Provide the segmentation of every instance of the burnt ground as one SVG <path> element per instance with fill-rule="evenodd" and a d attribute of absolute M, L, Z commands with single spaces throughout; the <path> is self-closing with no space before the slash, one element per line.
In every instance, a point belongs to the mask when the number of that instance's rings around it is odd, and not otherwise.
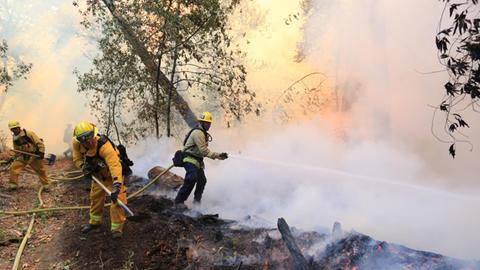
<path fill-rule="evenodd" d="M 108 208 L 104 213 L 105 221 L 100 232 L 85 236 L 80 234 L 80 229 L 88 220 L 88 210 L 70 210 L 37 214 L 33 233 L 22 256 L 21 266 L 25 269 L 183 269 L 190 267 L 197 269 L 237 269 L 241 265 L 241 269 L 289 269 L 290 260 L 287 251 L 277 234 L 277 240 L 271 242 L 269 234 L 276 234 L 272 229 L 230 229 L 233 222 L 219 219 L 217 215 L 204 215 L 188 210 L 178 210 L 172 207 L 174 202 L 165 198 L 143 195 L 129 202 L 129 206 L 136 214 L 135 218 L 127 222 L 122 239 L 112 240 L 109 230 Z M 0 269 L 11 269 L 18 247 L 31 219 L 30 215 L 17 216 L 1 215 L 0 220 Z M 11 211 L 25 210 L 35 208 L 38 202 L 36 193 L 40 185 L 36 177 L 27 173 L 21 178 L 19 191 L 8 191 L 5 187 L 8 181 L 8 171 L 2 171 L 0 175 L 1 185 L 0 194 L 8 197 L 1 197 L 0 206 L 2 210 Z M 42 195 L 46 207 L 88 205 L 88 183 L 83 180 L 57 182 L 50 191 Z M 58 161 L 51 170 L 70 170 L 72 165 L 67 161 Z M 282 251 L 274 255 L 265 245 L 278 246 Z M 270 260 L 266 258 L 273 255 L 276 259 Z"/>
<path fill-rule="evenodd" d="M 253 229 L 243 227 L 235 221 L 223 220 L 216 215 L 206 215 L 190 210 L 175 209 L 171 200 L 157 196 L 143 195 L 129 202 L 129 206 L 136 214 L 135 218 L 127 222 L 123 238 L 115 240 L 111 238 L 109 230 L 108 209 L 105 213 L 105 224 L 99 232 L 84 236 L 80 234 L 80 229 L 88 220 L 88 210 L 73 210 L 58 212 L 50 212 L 37 215 L 33 235 L 29 241 L 22 258 L 22 269 L 236 269 L 294 269 L 292 259 L 277 229 Z M 367 236 L 354 232 L 344 233 L 339 230 L 332 234 L 323 234 L 315 232 L 303 232 L 292 229 L 295 238 L 311 269 L 436 269 L 440 270 L 455 269 L 480 269 L 480 263 L 459 261 L 436 254 L 409 249 L 405 247 L 374 240 Z M 11 269 L 16 252 L 30 220 L 30 216 L 0 216 L 0 269 Z M 58 182 L 50 192 L 43 195 L 46 207 L 88 204 L 88 183 L 83 180 Z M 37 204 L 36 191 L 39 185 L 36 177 L 27 174 L 21 183 L 22 188 L 15 193 L 0 187 L 0 206 L 2 210 L 20 210 L 31 209 Z M 72 164 L 67 161 L 59 161 L 51 170 L 68 170 Z M 8 182 L 8 174 L 0 171 L 0 180 L 2 184 Z M 141 182 L 139 178 L 132 178 L 137 184 L 131 184 L 129 188 L 130 192 Z"/>

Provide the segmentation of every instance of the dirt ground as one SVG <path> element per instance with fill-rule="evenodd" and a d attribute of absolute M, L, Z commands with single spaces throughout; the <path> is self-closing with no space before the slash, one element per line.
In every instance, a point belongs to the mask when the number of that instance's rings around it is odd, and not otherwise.
<path fill-rule="evenodd" d="M 80 229 L 88 220 L 88 209 L 40 213 L 36 215 L 32 237 L 28 241 L 20 264 L 22 269 L 185 269 L 189 267 L 193 269 L 266 269 L 274 269 L 288 269 L 290 262 L 285 248 L 279 239 L 269 241 L 268 245 L 280 248 L 281 252 L 273 252 L 265 247 L 264 241 L 253 240 L 259 238 L 269 238 L 270 230 L 264 229 L 254 230 L 230 229 L 231 221 L 220 220 L 217 215 L 201 215 L 193 211 L 173 208 L 173 202 L 165 198 L 143 195 L 129 202 L 129 206 L 136 214 L 135 218 L 127 222 L 124 232 L 124 238 L 112 240 L 109 229 L 108 208 L 104 213 L 105 221 L 100 232 L 90 234 L 86 236 L 80 234 Z M 0 269 L 11 269 L 17 250 L 30 222 L 31 215 L 22 215 L 18 216 L 2 215 L 0 219 Z M 16 211 L 35 208 L 38 203 L 37 192 L 40 185 L 37 176 L 26 174 L 21 177 L 20 188 L 16 191 L 9 191 L 5 188 L 8 181 L 8 171 L 3 171 L 0 175 L 1 186 L 0 191 L 2 195 L 0 204 L 1 210 Z M 50 191 L 42 194 L 45 208 L 63 206 L 88 205 L 88 183 L 84 180 L 56 182 Z M 68 161 L 58 161 L 49 171 L 70 170 L 73 165 Z M 275 259 L 264 259 L 272 255 Z"/>
<path fill-rule="evenodd" d="M 47 243 L 51 243 L 53 238 L 62 230 L 71 216 L 77 216 L 79 211 L 70 212 L 52 212 L 37 214 L 35 220 L 32 237 L 29 240 L 23 256 L 21 266 L 25 269 L 44 269 L 37 267 L 41 259 L 31 256 L 43 248 Z M 39 202 L 37 198 L 37 194 L 40 184 L 38 177 L 26 172 L 19 178 L 20 188 L 16 191 L 10 191 L 6 189 L 9 177 L 8 170 L 3 169 L 0 173 L 0 206 L 1 210 L 15 211 L 26 210 L 36 208 Z M 20 243 L 27 229 L 31 219 L 31 215 L 24 215 L 16 216 L 6 215 L 0 217 L 0 269 L 11 269 L 16 254 Z M 69 183 L 65 182 L 52 185 L 51 190 L 42 194 L 42 198 L 45 208 L 63 205 L 84 205 L 88 203 L 87 193 L 85 190 L 73 189 L 68 189 Z M 59 160 L 54 166 L 48 168 L 50 173 L 61 170 L 66 171 L 73 169 L 71 162 Z"/>
<path fill-rule="evenodd" d="M 104 213 L 104 223 L 99 232 L 84 235 L 80 233 L 81 226 L 88 222 L 88 209 L 40 213 L 36 215 L 33 233 L 26 247 L 21 260 L 20 269 L 50 269 L 54 270 L 89 269 L 233 269 L 294 269 L 293 261 L 278 230 L 265 228 L 257 229 L 247 228 L 235 221 L 223 220 L 214 214 L 205 215 L 195 211 L 174 208 L 172 201 L 166 198 L 146 193 L 128 202 L 129 207 L 135 212 L 135 217 L 127 221 L 123 238 L 112 240 L 109 229 L 108 208 Z M 402 269 L 480 269 L 480 262 L 464 262 L 428 252 L 418 251 L 376 240 L 355 232 L 341 232 L 340 225 L 338 231 L 326 234 L 315 232 L 304 232 L 292 229 L 296 242 L 307 261 L 310 269 L 346 269 L 350 270 L 371 269 Z M 26 173 L 21 178 L 20 189 L 16 191 L 8 191 L 5 187 L 8 182 L 8 171 L 0 170 L 0 211 L 16 211 L 32 209 L 38 205 L 37 192 L 40 184 L 36 176 Z M 0 215 L 0 269 L 11 269 L 17 251 L 31 219 L 31 215 Z M 88 205 L 89 183 L 82 179 L 56 182 L 48 193 L 42 195 L 45 207 Z M 60 159 L 49 169 L 51 173 L 72 170 L 72 162 Z M 132 192 L 148 180 L 137 177 L 132 177 L 127 180 L 128 192 Z M 161 189 L 158 185 L 150 189 Z"/>

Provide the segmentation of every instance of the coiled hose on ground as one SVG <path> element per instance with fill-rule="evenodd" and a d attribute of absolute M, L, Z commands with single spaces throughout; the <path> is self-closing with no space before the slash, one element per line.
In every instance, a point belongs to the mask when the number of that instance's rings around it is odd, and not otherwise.
<path fill-rule="evenodd" d="M 49 208 L 42 208 L 44 203 L 42 199 L 41 194 L 43 190 L 43 185 L 39 190 L 37 194 L 38 199 L 39 203 L 37 208 L 29 210 L 23 211 L 0 211 L 0 215 L 21 215 L 32 214 L 32 217 L 29 226 L 25 235 L 20 245 L 13 265 L 12 270 L 18 270 L 21 258 L 22 255 L 27 242 L 31 235 L 35 219 L 37 213 L 44 212 L 51 212 L 56 211 L 69 210 L 88 209 L 90 206 L 69 206 Z M 73 173 L 78 173 L 82 171 L 74 171 L 70 172 L 57 173 L 49 175 L 49 179 L 56 181 L 67 181 L 81 179 L 83 176 L 83 174 L 76 176 L 68 176 Z M 127 197 L 129 200 L 136 197 L 147 189 L 152 185 L 165 174 L 172 169 L 174 165 L 171 166 L 151 180 L 147 184 L 137 191 Z M 104 205 L 106 207 L 112 205 L 109 203 Z"/>
<path fill-rule="evenodd" d="M 35 221 L 36 213 L 33 213 L 32 216 L 29 226 L 25 235 L 20 245 L 16 255 L 12 269 L 13 270 L 17 270 L 19 267 L 20 261 L 27 242 L 28 240 L 31 236 L 31 234 L 33 227 Z M 41 186 L 37 193 L 37 197 L 39 202 L 38 207 L 39 208 L 43 207 L 43 201 L 41 195 L 42 192 L 44 188 L 45 187 Z"/>

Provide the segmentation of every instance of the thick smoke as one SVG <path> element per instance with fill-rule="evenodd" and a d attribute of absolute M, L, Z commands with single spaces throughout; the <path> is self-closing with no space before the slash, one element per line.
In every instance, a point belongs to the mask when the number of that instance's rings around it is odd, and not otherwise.
<path fill-rule="evenodd" d="M 70 1 L 51 0 L 45 1 L 15 1 L 5 0 L 0 2 L 0 14 L 1 18 L 0 37 L 7 40 L 12 54 L 34 65 L 27 80 L 19 80 L 6 94 L 2 93 L 0 120 L 0 129 L 8 134 L 7 122 L 12 119 L 18 120 L 24 128 L 34 131 L 45 140 L 47 152 L 61 153 L 69 146 L 62 140 L 68 124 L 73 124 L 84 119 L 91 119 L 85 97 L 76 92 L 76 79 L 73 73 L 74 68 L 85 69 L 89 64 L 89 60 L 84 54 L 89 48 L 88 41 L 78 35 L 80 18 L 77 10 Z"/>
<path fill-rule="evenodd" d="M 453 189 L 469 189 L 473 186 L 480 187 L 476 174 L 472 172 L 479 149 L 477 139 L 480 131 L 478 125 L 473 125 L 478 115 L 465 112 L 467 121 L 472 123 L 471 128 L 464 131 L 473 144 L 473 152 L 468 144 L 458 144 L 458 152 L 455 161 L 448 154 L 449 144 L 444 144 L 436 140 L 431 133 L 433 109 L 427 105 L 438 105 L 444 93 L 443 86 L 447 78 L 447 73 L 422 74 L 443 69 L 438 63 L 434 39 L 444 4 L 434 1 L 381 1 L 373 0 L 351 1 L 311 1 L 312 12 L 305 26 L 305 36 L 303 46 L 308 62 L 327 74 L 339 87 L 340 96 L 344 96 L 348 100 L 354 90 L 354 102 L 348 114 L 350 126 L 346 127 L 347 138 L 351 140 L 382 140 L 418 155 L 431 171 L 446 176 L 430 180 L 447 184 Z M 443 130 L 442 113 L 434 121 L 433 131 L 443 139 L 449 139 Z M 355 89 L 344 86 L 357 85 Z"/>
<path fill-rule="evenodd" d="M 439 103 L 445 74 L 423 75 L 417 72 L 438 70 L 434 37 L 442 6 L 438 1 L 377 1 L 373 0 L 343 1 L 312 0 L 308 17 L 285 23 L 289 15 L 299 11 L 300 5 L 295 1 L 261 0 L 248 2 L 241 19 L 248 18 L 251 10 L 257 17 L 237 26 L 247 40 L 249 85 L 256 90 L 260 98 L 269 101 L 280 96 L 288 85 L 309 72 L 318 71 L 326 75 L 330 87 L 338 86 L 341 96 L 355 97 L 346 112 L 314 115 L 313 120 L 277 125 L 268 110 L 263 119 L 248 122 L 233 129 L 224 129 L 214 122 L 212 150 L 230 152 L 231 158 L 225 161 L 207 161 L 206 173 L 208 178 L 202 211 L 219 213 L 226 218 L 241 218 L 249 214 L 274 225 L 279 216 L 285 217 L 290 224 L 303 229 L 320 229 L 331 226 L 334 221 L 341 221 L 345 229 L 353 229 L 379 239 L 463 258 L 480 258 L 479 248 L 480 238 L 477 233 L 479 201 L 474 197 L 479 191 L 478 177 L 474 172 L 478 146 L 470 153 L 468 147 L 459 147 L 457 159 L 453 160 L 447 155 L 447 146 L 436 141 L 430 133 L 431 109 L 426 105 Z M 83 56 L 85 41 L 72 34 L 78 27 L 79 15 L 69 1 L 51 1 L 33 4 L 28 1 L 8 1 L 15 14 L 29 14 L 29 20 L 20 27 L 14 23 L 7 25 L 12 29 L 21 29 L 9 37 L 11 48 L 23 47 L 19 54 L 34 65 L 29 81 L 17 83 L 8 95 L 2 108 L 2 126 L 11 118 L 20 120 L 25 127 L 36 131 L 46 139 L 48 151 L 61 152 L 67 146 L 62 143 L 63 132 L 67 124 L 88 118 L 84 99 L 75 93 L 75 80 L 71 72 L 74 67 L 82 68 L 90 61 Z M 171 156 L 183 138 L 170 141 L 144 140 L 132 150 L 137 174 L 144 175 L 152 165 L 168 166 Z M 295 62 L 299 47 L 304 57 L 302 62 Z M 343 126 L 336 125 L 333 116 L 346 120 Z M 478 133 L 474 124 L 469 133 L 474 140 Z M 182 168 L 174 171 L 183 175 Z M 338 137 L 338 128 L 344 136 Z"/>
<path fill-rule="evenodd" d="M 279 96 L 287 85 L 308 72 L 317 71 L 325 73 L 330 85 L 337 85 L 341 96 L 355 97 L 346 111 L 320 114 L 307 121 L 294 121 L 286 125 L 275 125 L 276 120 L 267 112 L 265 118 L 233 129 L 223 129 L 214 125 L 212 129 L 214 141 L 211 145 L 213 150 L 230 152 L 231 158 L 225 161 L 208 161 L 206 172 L 208 179 L 202 210 L 220 213 L 223 217 L 239 219 L 249 215 L 274 224 L 278 217 L 284 217 L 294 226 L 307 230 L 328 228 L 336 221 L 341 221 L 345 229 L 353 229 L 379 239 L 461 258 L 480 258 L 478 247 L 480 240 L 476 233 L 479 220 L 476 216 L 480 202 L 476 196 L 479 188 L 476 174 L 472 171 L 475 152 L 469 152 L 467 147 L 460 150 L 459 157 L 454 161 L 448 155 L 446 146 L 436 141 L 430 133 L 431 111 L 427 104 L 436 104 L 441 96 L 444 74 L 424 75 L 417 72 L 438 70 L 434 37 L 442 6 L 434 1 L 310 1 L 312 8 L 307 19 L 293 26 L 284 24 L 284 18 L 295 11 L 296 5 L 262 4 L 257 7 L 268 11 L 264 16 L 258 31 L 250 29 L 246 35 L 250 40 L 249 82 L 261 96 Z M 149 167 L 144 164 L 168 166 L 174 148 L 170 142 L 154 163 L 147 157 L 140 160 L 143 172 Z M 305 56 L 303 62 L 294 62 L 297 47 Z M 333 117 L 345 120 L 340 127 Z M 273 43 L 278 44 L 277 50 L 270 49 Z M 338 128 L 343 135 L 338 137 Z M 297 26 L 304 22 L 304 28 Z M 298 27 L 293 32 L 290 27 Z"/>
<path fill-rule="evenodd" d="M 425 183 L 430 180 L 425 173 L 425 167 L 420 157 L 384 142 L 365 141 L 361 143 L 346 143 L 337 139 L 319 120 L 307 123 L 266 128 L 264 122 L 245 128 L 221 130 L 214 127 L 212 133 L 214 140 L 211 146 L 212 150 L 229 152 L 231 156 L 227 161 L 207 161 L 206 171 L 208 182 L 202 207 L 202 211 L 219 213 L 225 218 L 242 219 L 248 216 L 256 216 L 261 224 L 275 224 L 277 217 L 285 217 L 289 223 L 302 229 L 324 231 L 324 227 L 331 227 L 334 221 L 340 221 L 346 229 L 353 229 L 379 239 L 406 245 L 413 248 L 427 250 L 462 258 L 479 258 L 477 247 L 480 239 L 473 234 L 480 219 L 476 218 L 475 212 L 480 205 L 480 201 L 471 194 L 452 193 L 434 185 L 418 184 L 417 178 L 423 178 Z M 136 147 L 144 149 L 134 151 L 137 164 L 135 172 L 144 176 L 149 168 L 155 165 L 168 166 L 173 151 L 180 146 L 178 142 L 150 142 Z M 183 170 L 177 168 L 175 172 L 183 176 Z M 153 157 L 150 149 L 156 149 Z M 145 156 L 138 153 L 150 153 Z"/>

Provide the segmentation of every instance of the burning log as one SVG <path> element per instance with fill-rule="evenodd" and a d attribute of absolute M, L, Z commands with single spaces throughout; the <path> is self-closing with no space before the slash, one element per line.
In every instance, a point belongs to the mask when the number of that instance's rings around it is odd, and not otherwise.
<path fill-rule="evenodd" d="M 310 268 L 309 267 L 306 260 L 303 255 L 296 243 L 294 238 L 293 237 L 289 227 L 284 218 L 279 218 L 277 224 L 279 232 L 280 231 L 283 240 L 287 246 L 288 249 L 292 257 L 295 270 L 307 270 Z"/>

